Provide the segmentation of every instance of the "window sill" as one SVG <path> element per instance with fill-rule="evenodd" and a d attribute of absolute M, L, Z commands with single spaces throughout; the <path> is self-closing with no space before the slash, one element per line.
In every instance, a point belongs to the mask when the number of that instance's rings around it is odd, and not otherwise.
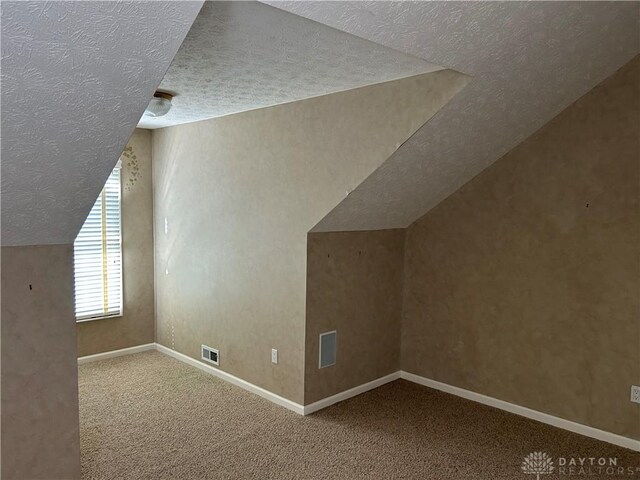
<path fill-rule="evenodd" d="M 124 315 L 121 313 L 117 313 L 119 314 L 101 316 L 99 317 L 93 317 L 80 319 L 76 319 L 76 323 L 82 323 L 100 320 L 109 319 L 120 318 Z"/>

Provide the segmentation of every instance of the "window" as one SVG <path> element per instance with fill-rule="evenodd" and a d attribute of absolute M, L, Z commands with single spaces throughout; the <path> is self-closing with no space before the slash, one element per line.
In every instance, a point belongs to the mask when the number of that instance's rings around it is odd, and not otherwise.
<path fill-rule="evenodd" d="M 120 167 L 116 166 L 98 197 L 74 243 L 75 303 L 76 321 L 83 321 L 121 315 L 122 309 L 121 207 Z"/>

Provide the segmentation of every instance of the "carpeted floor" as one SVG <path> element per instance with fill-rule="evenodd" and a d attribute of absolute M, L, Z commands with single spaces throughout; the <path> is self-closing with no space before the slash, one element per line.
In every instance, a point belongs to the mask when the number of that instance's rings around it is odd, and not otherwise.
<path fill-rule="evenodd" d="M 640 478 L 640 454 L 574 434 L 401 380 L 389 384 L 309 416 L 303 417 L 158 352 L 147 352 L 79 366 L 82 469 L 83 478 L 90 479 L 368 479 L 536 479 L 535 475 L 525 475 L 520 468 L 524 456 L 533 451 L 543 451 L 554 457 L 617 457 L 618 466 L 639 468 L 631 478 Z M 554 474 L 540 476 L 544 480 L 559 478 L 557 464 Z M 623 478 L 602 474 L 587 478 Z"/>

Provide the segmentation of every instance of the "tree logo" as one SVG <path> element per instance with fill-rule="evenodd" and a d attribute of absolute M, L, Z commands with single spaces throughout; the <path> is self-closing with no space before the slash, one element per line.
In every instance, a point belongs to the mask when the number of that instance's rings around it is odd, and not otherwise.
<path fill-rule="evenodd" d="M 522 471 L 526 474 L 536 474 L 536 480 L 540 480 L 540 475 L 551 474 L 554 469 L 552 458 L 544 452 L 532 452 L 524 458 L 521 467 Z"/>

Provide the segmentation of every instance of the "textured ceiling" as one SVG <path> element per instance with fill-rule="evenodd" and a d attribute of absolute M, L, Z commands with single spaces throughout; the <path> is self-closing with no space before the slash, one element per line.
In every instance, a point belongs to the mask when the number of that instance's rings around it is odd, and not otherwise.
<path fill-rule="evenodd" d="M 267 2 L 273 5 L 387 46 L 471 75 L 474 79 L 385 163 L 316 226 L 315 230 L 361 230 L 406 227 L 548 121 L 566 107 L 637 54 L 640 49 L 639 27 L 640 2 L 587 2 Z"/>
<path fill-rule="evenodd" d="M 423 60 L 266 5 L 255 2 L 206 2 L 161 83 L 161 88 L 177 93 L 172 110 L 165 116 L 156 118 L 142 117 L 140 127 L 155 128 L 206 119 L 243 111 L 279 104 L 441 69 Z"/>
<path fill-rule="evenodd" d="M 72 242 L 140 117 L 200 9 L 202 2 L 83 2 L 3 1 L 1 5 L 2 93 L 2 164 L 1 169 L 2 245 L 29 245 L 68 243 Z"/>

